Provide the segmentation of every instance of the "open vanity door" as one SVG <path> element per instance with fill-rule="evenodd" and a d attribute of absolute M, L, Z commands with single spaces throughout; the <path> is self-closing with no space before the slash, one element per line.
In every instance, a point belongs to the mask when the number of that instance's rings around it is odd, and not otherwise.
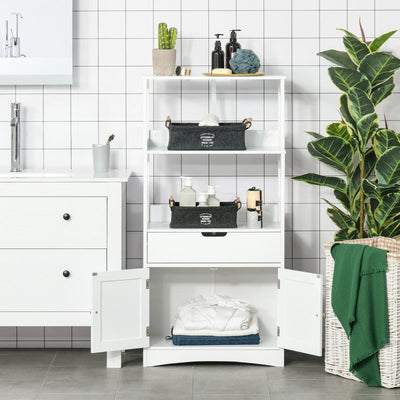
<path fill-rule="evenodd" d="M 133 269 L 131 270 L 111 271 L 93 274 L 93 299 L 91 341 L 91 349 L 92 353 L 149 347 L 148 331 L 149 321 L 149 291 L 148 287 L 149 269 Z"/>
<path fill-rule="evenodd" d="M 278 291 L 278 346 L 282 348 L 318 356 L 322 356 L 322 350 L 323 290 L 323 278 L 321 275 L 280 268 L 278 271 L 278 276 L 280 287 Z"/>

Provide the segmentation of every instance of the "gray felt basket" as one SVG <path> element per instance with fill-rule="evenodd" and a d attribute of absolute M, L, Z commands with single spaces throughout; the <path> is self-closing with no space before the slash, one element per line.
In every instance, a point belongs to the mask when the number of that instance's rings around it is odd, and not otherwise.
<path fill-rule="evenodd" d="M 248 118 L 239 123 L 222 123 L 218 126 L 200 126 L 196 123 L 172 123 L 168 116 L 165 124 L 169 131 L 169 137 L 168 150 L 208 150 L 246 150 L 245 141 L 245 131 L 251 127 L 252 119 Z"/>
<path fill-rule="evenodd" d="M 237 228 L 237 212 L 241 207 L 241 203 L 238 197 L 234 202 L 221 202 L 219 207 L 193 207 L 179 206 L 179 202 L 175 202 L 172 198 L 169 201 L 171 212 L 171 217 L 170 228 Z"/>

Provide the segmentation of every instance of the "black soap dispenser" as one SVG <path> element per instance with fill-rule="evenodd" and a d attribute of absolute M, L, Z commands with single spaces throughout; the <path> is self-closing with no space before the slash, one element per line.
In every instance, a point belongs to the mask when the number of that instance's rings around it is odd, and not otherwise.
<path fill-rule="evenodd" d="M 242 30 L 238 29 L 233 29 L 235 30 L 231 30 L 230 40 L 226 45 L 226 68 L 232 69 L 231 68 L 229 62 L 233 55 L 237 50 L 237 49 L 241 49 L 241 45 L 237 41 L 237 37 L 236 32 Z"/>
<path fill-rule="evenodd" d="M 217 39 L 215 43 L 215 48 L 212 54 L 211 60 L 212 70 L 216 68 L 224 68 L 224 52 L 221 48 L 221 44 L 220 40 L 218 40 L 220 36 L 224 35 L 222 34 L 216 34 L 214 35 L 218 38 Z"/>

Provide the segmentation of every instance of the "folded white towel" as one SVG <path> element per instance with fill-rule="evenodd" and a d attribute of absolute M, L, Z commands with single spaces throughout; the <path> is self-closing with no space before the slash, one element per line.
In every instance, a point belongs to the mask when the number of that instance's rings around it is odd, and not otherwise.
<path fill-rule="evenodd" d="M 254 313 L 251 317 L 249 324 L 249 328 L 244 330 L 223 330 L 225 331 L 205 329 L 201 330 L 190 330 L 185 328 L 182 321 L 178 316 L 175 320 L 173 324 L 173 334 L 176 335 L 199 336 L 217 336 L 221 337 L 232 336 L 243 336 L 248 335 L 255 334 L 259 333 L 258 318 Z"/>
<path fill-rule="evenodd" d="M 201 122 L 200 120 L 199 126 L 219 126 L 219 120 L 217 116 L 213 114 L 207 114 L 203 116 Z"/>
<path fill-rule="evenodd" d="M 178 312 L 181 319 L 186 329 L 195 330 L 207 329 L 220 331 L 227 330 L 233 330 L 248 329 L 251 317 L 252 310 L 248 303 L 241 300 L 219 295 L 205 296 L 200 295 L 196 298 L 190 300 L 185 304 L 179 307 Z"/>

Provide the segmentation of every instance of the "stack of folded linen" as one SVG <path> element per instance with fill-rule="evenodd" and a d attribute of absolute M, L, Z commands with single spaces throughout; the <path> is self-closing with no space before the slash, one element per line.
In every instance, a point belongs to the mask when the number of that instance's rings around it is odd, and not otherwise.
<path fill-rule="evenodd" d="M 253 312 L 248 303 L 241 300 L 219 295 L 205 296 L 200 295 L 196 298 L 190 300 L 185 304 L 179 307 L 178 312 L 179 316 L 175 319 L 172 331 L 172 340 L 175 345 L 221 345 L 244 344 L 259 344 L 260 341 L 257 316 Z"/>

